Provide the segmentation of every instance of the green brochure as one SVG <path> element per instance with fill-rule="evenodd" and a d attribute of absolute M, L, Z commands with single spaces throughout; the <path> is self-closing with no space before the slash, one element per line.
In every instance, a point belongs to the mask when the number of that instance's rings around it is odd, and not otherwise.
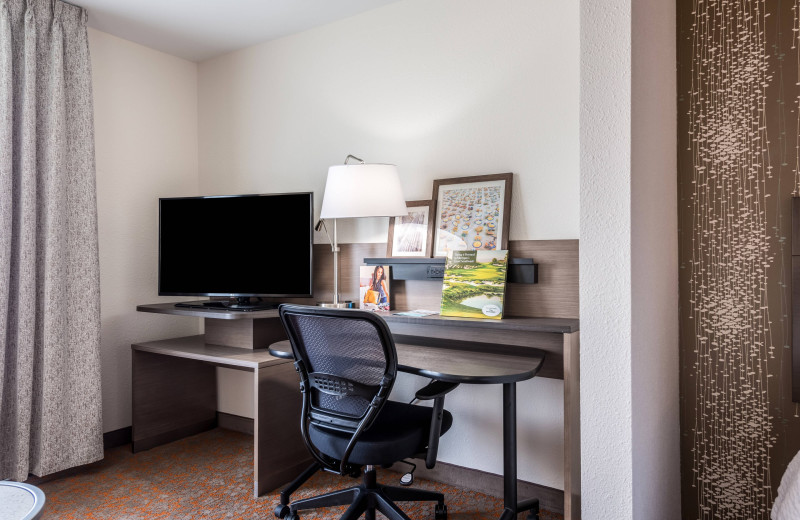
<path fill-rule="evenodd" d="M 504 299 L 507 272 L 508 250 L 461 250 L 448 252 L 443 283 L 441 310 L 441 316 L 501 319 L 503 315 Z"/>

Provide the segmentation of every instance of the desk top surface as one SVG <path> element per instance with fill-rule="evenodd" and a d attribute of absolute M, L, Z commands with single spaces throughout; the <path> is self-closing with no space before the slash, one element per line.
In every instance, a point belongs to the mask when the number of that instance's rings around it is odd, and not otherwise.
<path fill-rule="evenodd" d="M 530 348 L 530 355 L 520 356 L 477 351 L 396 343 L 399 371 L 447 382 L 474 384 L 498 384 L 519 382 L 534 377 L 544 362 L 545 353 Z M 272 344 L 268 350 L 273 356 L 285 359 L 293 359 L 290 342 L 286 340 Z"/>
<path fill-rule="evenodd" d="M 448 317 L 437 315 L 422 317 L 399 316 L 395 313 L 402 311 L 397 310 L 388 312 L 376 312 L 389 323 L 403 323 L 419 325 L 469 327 L 474 328 L 514 330 L 532 332 L 559 333 L 570 333 L 579 331 L 579 320 L 567 318 L 525 317 L 507 317 L 501 320 Z M 137 306 L 137 311 L 217 319 L 252 319 L 275 318 L 279 315 L 277 310 L 266 310 L 246 312 L 217 309 L 199 309 L 175 307 L 175 303 L 158 303 Z"/>

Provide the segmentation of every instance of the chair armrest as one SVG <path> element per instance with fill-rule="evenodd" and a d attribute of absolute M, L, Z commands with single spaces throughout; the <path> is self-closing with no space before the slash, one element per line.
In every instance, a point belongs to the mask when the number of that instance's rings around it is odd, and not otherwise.
<path fill-rule="evenodd" d="M 437 457 L 443 417 L 445 395 L 457 387 L 459 383 L 450 383 L 439 381 L 434 381 L 418 391 L 415 396 L 418 400 L 433 400 L 431 424 L 429 434 L 428 447 L 425 459 L 427 469 L 432 469 L 435 465 Z"/>
<path fill-rule="evenodd" d="M 429 400 L 443 397 L 448 393 L 457 387 L 460 383 L 451 383 L 434 380 L 426 386 L 416 392 L 415 397 L 418 400 Z"/>

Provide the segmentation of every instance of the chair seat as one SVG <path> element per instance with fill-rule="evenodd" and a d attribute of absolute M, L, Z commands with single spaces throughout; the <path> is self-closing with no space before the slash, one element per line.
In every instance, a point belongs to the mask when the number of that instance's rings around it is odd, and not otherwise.
<path fill-rule="evenodd" d="M 391 401 L 387 401 L 371 428 L 361 435 L 349 458 L 350 463 L 358 465 L 387 465 L 425 451 L 427 445 L 432 413 L 432 408 Z M 311 424 L 309 428 L 309 435 L 312 443 L 323 453 L 339 461 L 343 456 L 351 435 Z M 452 426 L 452 415 L 444 409 L 442 419 L 441 434 L 443 435 Z"/>

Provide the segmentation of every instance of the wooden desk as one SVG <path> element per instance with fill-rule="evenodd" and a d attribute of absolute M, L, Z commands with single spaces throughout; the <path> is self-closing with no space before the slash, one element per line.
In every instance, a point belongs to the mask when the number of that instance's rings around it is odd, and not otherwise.
<path fill-rule="evenodd" d="M 132 436 L 133 451 L 138 452 L 213 428 L 217 423 L 217 399 L 216 366 L 251 372 L 254 401 L 254 492 L 257 497 L 290 481 L 310 463 L 311 458 L 301 438 L 299 425 L 301 401 L 297 386 L 298 378 L 291 362 L 271 356 L 266 348 L 270 343 L 286 337 L 275 310 L 255 317 L 253 313 L 177 308 L 171 303 L 138 306 L 139 311 L 205 318 L 207 334 L 132 344 L 133 427 Z"/>
<path fill-rule="evenodd" d="M 516 518 L 517 501 L 516 432 L 516 382 L 534 377 L 564 378 L 565 434 L 564 473 L 564 519 L 580 519 L 580 448 L 579 425 L 579 321 L 572 319 L 533 318 L 509 318 L 501 320 L 476 320 L 435 316 L 416 318 L 382 313 L 397 343 L 398 367 L 400 371 L 446 381 L 471 384 L 503 384 L 504 438 L 504 482 L 505 510 L 501 520 Z M 278 357 L 291 358 L 291 348 L 287 340 L 271 345 L 270 351 Z"/>
<path fill-rule="evenodd" d="M 509 317 L 501 320 L 479 320 L 433 316 L 421 318 L 398 316 L 392 313 L 382 313 L 397 343 L 459 351 L 459 357 L 471 352 L 499 354 L 527 358 L 538 355 L 538 351 L 545 351 L 546 357 L 536 376 L 560 379 L 564 379 L 564 519 L 580 519 L 579 334 L 579 323 L 577 319 Z M 244 338 L 253 345 L 262 349 L 282 339 L 276 330 L 277 310 L 238 312 L 177 308 L 171 303 L 138 306 L 137 310 L 141 311 L 206 318 L 206 336 L 202 343 L 218 343 L 221 338 Z M 277 419 L 277 413 L 268 403 L 268 398 L 257 391 L 256 432 L 260 431 L 255 440 L 258 459 L 269 455 L 269 446 L 275 446 L 266 437 L 264 423 Z M 167 351 L 174 352 L 170 357 L 189 357 L 175 348 L 177 339 L 133 345 L 134 351 L 146 350 L 140 354 L 155 353 L 146 349 L 161 348 L 162 357 Z M 273 486 L 266 486 L 258 471 L 264 466 L 256 461 L 256 494 L 278 486 L 296 476 L 303 468 L 298 468 L 294 475 Z M 137 382 L 135 361 L 134 368 L 134 440 L 141 428 L 137 428 L 136 395 L 137 387 L 148 384 L 144 381 Z M 299 424 L 299 393 L 293 385 L 290 392 L 293 396 L 286 395 L 286 402 L 297 403 L 295 412 Z M 162 372 L 162 377 L 169 373 L 174 380 L 180 380 L 183 365 Z M 192 377 L 187 376 L 184 383 L 196 392 L 202 386 Z M 197 361 L 233 367 L 231 361 L 214 361 L 207 358 Z M 234 348 L 233 354 L 238 362 L 243 362 L 241 348 Z M 431 364 L 433 371 L 419 374 L 434 378 L 435 367 Z M 209 354 L 208 349 L 191 355 L 203 356 Z M 259 376 L 257 384 L 269 384 Z M 297 377 L 293 370 L 286 378 Z M 288 374 L 290 365 L 281 368 Z M 292 412 L 289 405 L 285 413 Z M 214 334 L 210 341 L 209 332 Z M 175 384 L 176 392 L 180 384 Z"/>

